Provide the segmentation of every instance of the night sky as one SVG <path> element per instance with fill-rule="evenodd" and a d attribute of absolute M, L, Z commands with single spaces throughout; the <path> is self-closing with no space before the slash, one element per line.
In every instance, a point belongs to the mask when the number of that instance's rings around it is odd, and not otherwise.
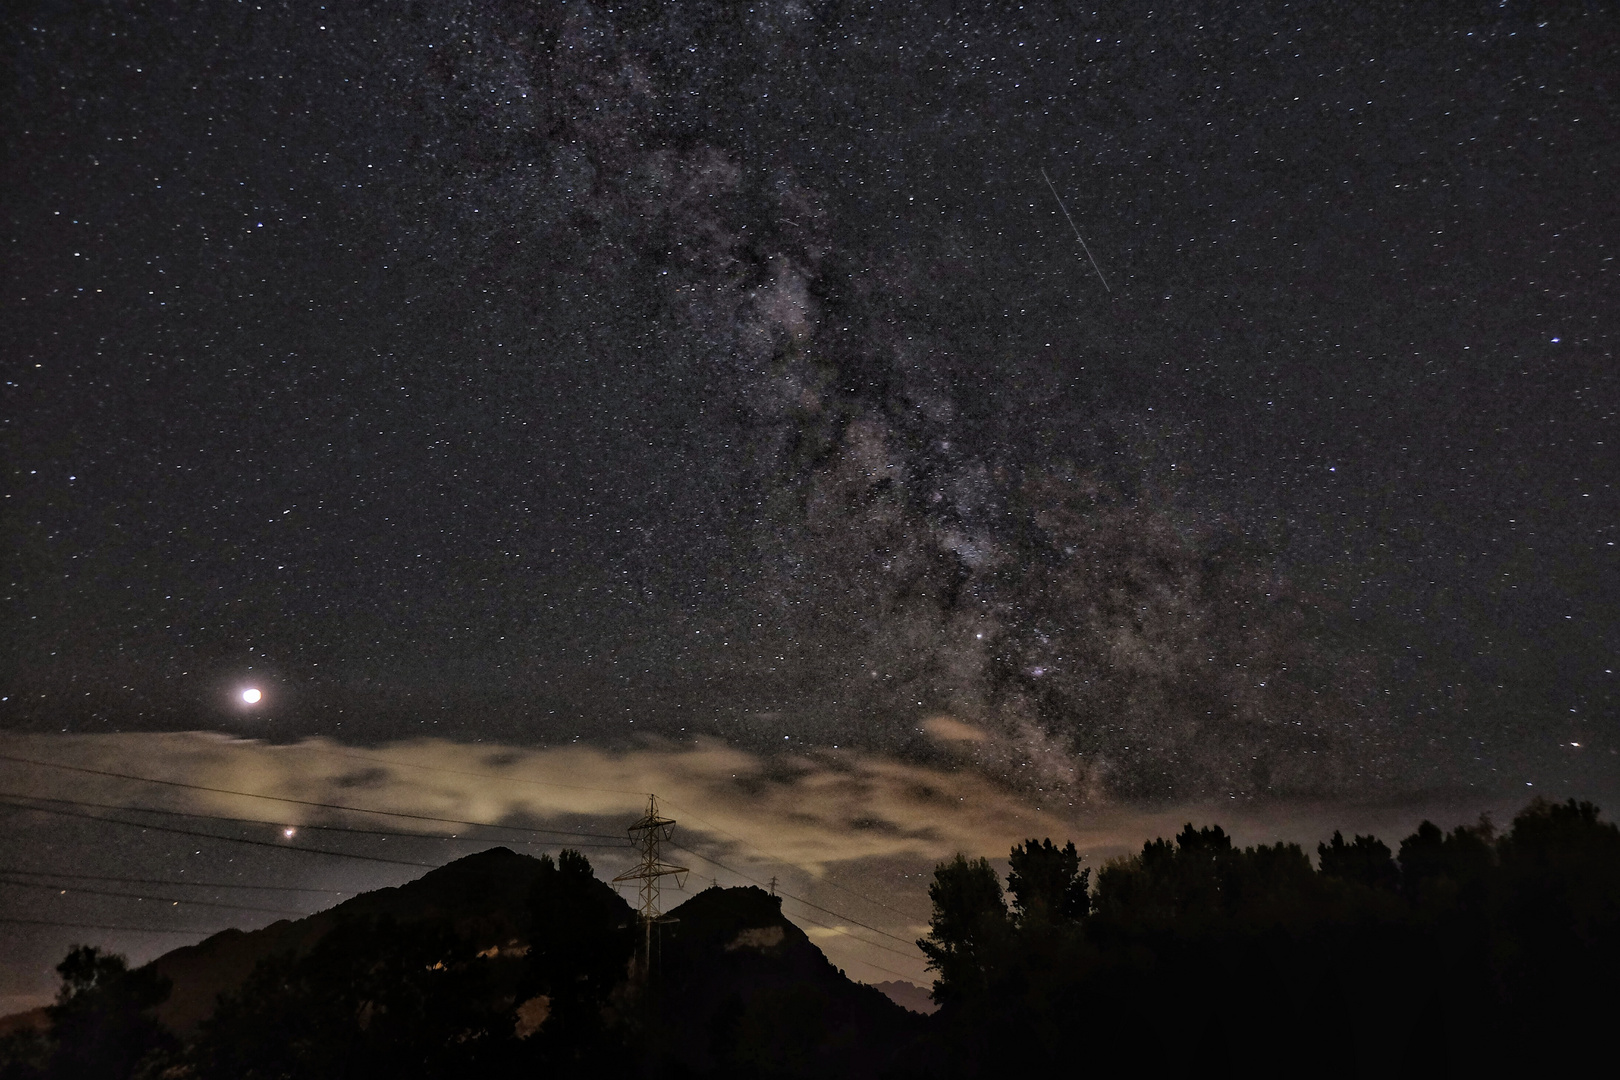
<path fill-rule="evenodd" d="M 68 763 L 115 735 L 127 755 L 197 729 L 276 743 L 378 748 L 416 741 L 617 755 L 737 752 L 784 777 L 845 752 L 951 775 L 1076 821 L 1109 807 L 1335 805 L 1602 794 L 1620 789 L 1616 250 L 1620 235 L 1620 16 L 1607 4 L 1151 4 L 529 3 L 8 3 L 0 162 L 4 606 L 0 606 L 0 743 Z M 21 859 L 28 813 L 10 810 L 5 851 Z M 7 794 L 37 776 L 9 766 Z"/>

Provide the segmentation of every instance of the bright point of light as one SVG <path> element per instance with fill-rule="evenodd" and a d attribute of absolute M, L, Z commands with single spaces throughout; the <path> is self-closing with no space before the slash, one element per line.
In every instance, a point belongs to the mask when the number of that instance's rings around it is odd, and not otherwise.
<path fill-rule="evenodd" d="M 243 691 L 241 697 L 244 702 L 251 705 L 258 703 L 261 699 L 261 692 L 256 688 L 250 688 Z"/>
<path fill-rule="evenodd" d="M 296 834 L 297 830 L 293 827 L 287 827 L 282 830 L 284 837 L 290 839 Z"/>

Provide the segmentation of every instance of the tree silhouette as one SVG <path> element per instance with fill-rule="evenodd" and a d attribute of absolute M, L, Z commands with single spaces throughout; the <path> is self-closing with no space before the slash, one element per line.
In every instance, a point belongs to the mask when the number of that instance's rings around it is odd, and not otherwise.
<path fill-rule="evenodd" d="M 1011 871 L 1008 877 L 1008 890 L 1013 898 L 1013 910 L 1019 926 L 1039 922 L 1056 923 L 1076 921 L 1085 917 L 1090 911 L 1089 883 L 1090 871 L 1079 867 L 1080 857 L 1072 841 L 1059 849 L 1049 838 L 1039 842 L 1033 839 L 1012 848 L 1009 857 Z"/>
<path fill-rule="evenodd" d="M 1028 840 L 1010 852 L 1013 917 L 1003 914 L 987 863 L 961 856 L 935 870 L 933 932 L 922 944 L 940 974 L 935 996 L 948 1006 L 937 1015 L 948 1050 L 932 1067 L 940 1075 L 978 1075 L 994 1064 L 1020 1073 L 1068 1067 L 1077 1022 L 1109 1036 L 1093 1053 L 1092 1067 L 1128 1068 L 1138 1075 L 1316 1076 L 1566 1074 L 1603 1052 L 1620 1000 L 1611 972 L 1620 969 L 1620 830 L 1588 803 L 1535 801 L 1500 838 L 1487 818 L 1446 832 L 1427 820 L 1400 843 L 1398 860 L 1376 836 L 1335 834 L 1317 847 L 1319 870 L 1297 844 L 1282 843 L 1239 848 L 1219 826 L 1187 827 L 1101 868 L 1084 917 L 1053 920 L 1066 887 L 1085 882 L 1072 847 Z M 1335 1022 L 1324 1053 L 1322 1024 Z"/>
<path fill-rule="evenodd" d="M 305 956 L 284 955 L 261 962 L 239 992 L 223 998 L 214 1016 L 205 1022 L 195 1053 L 197 1076 L 203 1080 L 276 1080 L 283 1078 L 339 1076 L 361 1080 L 397 1077 L 457 1077 L 497 1056 L 512 1040 L 511 1012 L 500 1006 L 494 967 L 443 919 L 401 925 L 388 917 L 347 920 L 326 934 Z"/>
<path fill-rule="evenodd" d="M 611 887 L 596 879 L 589 861 L 577 851 L 564 850 L 556 861 L 542 856 L 527 901 L 528 940 L 477 945 L 445 917 L 400 923 L 389 917 L 348 919 L 322 937 L 304 956 L 284 955 L 263 961 L 238 993 L 226 997 L 204 1028 L 193 1054 L 197 1080 L 255 1080 L 286 1077 L 457 1077 L 471 1074 L 545 1073 L 570 1076 L 609 1053 L 611 1036 L 604 1012 L 615 989 L 623 983 L 634 942 L 627 906 Z"/>
<path fill-rule="evenodd" d="M 552 1060 L 575 1059 L 600 1042 L 605 1028 L 604 1009 L 613 990 L 624 982 L 635 945 L 634 925 L 627 906 L 610 887 L 596 879 L 588 859 L 577 851 L 564 848 L 555 864 L 544 854 L 529 900 L 532 926 L 528 966 L 522 989 L 523 999 L 544 996 L 546 1016 L 538 1034 Z"/>
<path fill-rule="evenodd" d="M 1072 1070 L 1082 1033 L 1089 1066 L 1148 1076 L 1572 1075 L 1604 1052 L 1620 1001 L 1620 831 L 1590 803 L 1534 801 L 1500 838 L 1487 820 L 1445 831 L 1427 820 L 1399 844 L 1397 859 L 1377 837 L 1337 833 L 1317 847 L 1318 869 L 1295 843 L 1238 847 L 1220 826 L 1186 827 L 1102 868 L 1093 891 L 1074 844 L 1031 839 L 1011 848 L 1006 890 L 988 860 L 959 855 L 935 869 L 929 934 L 917 943 L 937 975 L 926 1043 L 907 1051 L 915 1074 L 942 1077 Z M 625 1074 L 686 1067 L 650 1049 L 677 1029 L 666 1009 L 711 977 L 718 1007 L 699 1025 L 716 1075 L 815 1075 L 846 1021 L 833 995 L 789 981 L 745 987 L 716 972 L 770 973 L 772 960 L 726 947 L 750 921 L 714 913 L 684 922 L 672 968 L 708 971 L 653 1007 L 622 990 L 635 936 L 628 909 L 576 851 L 541 861 L 528 900 L 529 950 L 475 948 L 449 921 L 347 920 L 305 953 L 267 960 L 217 1011 L 183 1061 L 150 1014 L 168 991 L 160 979 L 86 947 L 69 952 L 48 1038 L 11 1037 L 0 1050 L 0 1080 L 173 1075 L 205 1080 Z M 535 1006 L 521 1033 L 514 1024 L 518 1004 Z M 727 957 L 716 967 L 703 958 L 707 947 Z"/>
<path fill-rule="evenodd" d="M 0 1076 L 8 1080 L 124 1080 L 140 1074 L 152 1074 L 177 1056 L 181 1044 L 155 1020 L 151 1011 L 169 997 L 170 982 L 149 969 L 129 970 L 124 956 L 81 945 L 73 947 L 55 969 L 63 980 L 55 1003 L 46 1009 L 50 1024 L 48 1035 L 26 1034 L 10 1037 L 0 1049 Z"/>
<path fill-rule="evenodd" d="M 949 863 L 938 866 L 928 892 L 933 906 L 929 935 L 916 942 L 928 961 L 928 967 L 939 974 L 934 984 L 934 999 L 942 1003 L 982 993 L 992 979 L 991 973 L 1004 952 L 1011 927 L 998 876 L 985 858 L 970 860 L 960 853 Z"/>
<path fill-rule="evenodd" d="M 1479 888 L 1495 862 L 1495 853 L 1491 844 L 1494 830 L 1486 818 L 1474 826 L 1458 826 L 1448 835 L 1428 820 L 1421 822 L 1416 832 L 1401 842 L 1399 856 L 1403 890 L 1409 899 L 1434 907 L 1450 907 L 1462 901 L 1477 902 Z"/>
<path fill-rule="evenodd" d="M 1330 842 L 1318 844 L 1319 872 L 1326 877 L 1356 882 L 1372 888 L 1393 889 L 1400 887 L 1401 875 L 1388 846 L 1373 836 L 1356 835 L 1350 843 L 1345 842 L 1341 833 L 1336 829 Z"/>
<path fill-rule="evenodd" d="M 1491 901 L 1493 973 L 1504 990 L 1509 1008 L 1505 1026 L 1521 1042 L 1545 1039 L 1546 1032 L 1564 1032 L 1553 1051 L 1568 1051 L 1572 1040 L 1611 1030 L 1620 1002 L 1613 975 L 1620 967 L 1620 832 L 1614 824 L 1598 821 L 1598 807 L 1571 799 L 1561 804 L 1538 799 L 1525 808 L 1496 847 L 1498 866 Z"/>

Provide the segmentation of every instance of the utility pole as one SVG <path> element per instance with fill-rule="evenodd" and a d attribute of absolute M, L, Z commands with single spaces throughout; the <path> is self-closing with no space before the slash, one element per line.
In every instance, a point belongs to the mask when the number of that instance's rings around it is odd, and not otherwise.
<path fill-rule="evenodd" d="M 630 839 L 641 855 L 641 860 L 636 866 L 613 879 L 615 883 L 639 881 L 639 913 L 644 925 L 643 963 L 650 974 L 652 957 L 652 930 L 654 923 L 668 921 L 661 917 L 659 881 L 663 876 L 676 875 L 678 886 L 682 884 L 688 868 L 662 862 L 659 845 L 670 840 L 675 821 L 659 815 L 655 794 L 650 796 L 644 816 L 628 829 Z"/>

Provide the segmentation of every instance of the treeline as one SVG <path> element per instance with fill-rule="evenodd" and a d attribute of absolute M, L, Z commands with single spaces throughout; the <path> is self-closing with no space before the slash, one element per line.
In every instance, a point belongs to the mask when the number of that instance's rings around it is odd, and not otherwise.
<path fill-rule="evenodd" d="M 993 1067 L 1047 1068 L 1108 1062 L 1148 1076 L 1476 1076 L 1542 1074 L 1613 1055 L 1620 975 L 1620 832 L 1589 803 L 1535 801 L 1499 837 L 1489 821 L 1445 831 L 1426 821 L 1394 851 L 1373 836 L 1334 837 L 1317 847 L 1317 867 L 1295 843 L 1238 848 L 1220 827 L 1186 828 L 1172 841 L 1157 838 L 1134 857 L 1109 863 L 1092 879 L 1073 846 L 1031 841 L 1012 849 L 1006 891 L 988 860 L 960 857 L 936 870 L 930 934 L 919 942 L 935 972 L 941 1030 L 927 1070 L 933 1075 L 977 1075 Z"/>
<path fill-rule="evenodd" d="M 1188 828 L 1091 873 L 1073 845 L 1031 840 L 1012 849 L 1005 882 L 987 860 L 960 856 L 935 870 L 930 931 L 919 943 L 936 974 L 937 1014 L 918 1018 L 842 978 L 759 890 L 709 890 L 683 905 L 653 978 L 632 977 L 637 926 L 629 908 L 575 851 L 537 864 L 505 852 L 506 862 L 530 865 L 522 944 L 497 947 L 440 915 L 403 922 L 376 915 L 341 923 L 304 953 L 271 956 L 184 1041 L 153 1017 L 170 988 L 151 968 L 129 971 L 121 959 L 81 946 L 67 956 L 49 1030 L 0 1039 L 0 1079 L 237 1080 L 499 1076 L 949 1077 L 1063 1075 L 1109 1070 L 1140 1077 L 1471 1077 L 1575 1074 L 1613 1055 L 1620 982 L 1620 832 L 1587 803 L 1534 802 L 1499 836 L 1487 820 L 1445 832 L 1427 821 L 1393 850 L 1374 837 L 1333 835 L 1311 858 L 1296 844 L 1237 847 L 1220 827 Z"/>

